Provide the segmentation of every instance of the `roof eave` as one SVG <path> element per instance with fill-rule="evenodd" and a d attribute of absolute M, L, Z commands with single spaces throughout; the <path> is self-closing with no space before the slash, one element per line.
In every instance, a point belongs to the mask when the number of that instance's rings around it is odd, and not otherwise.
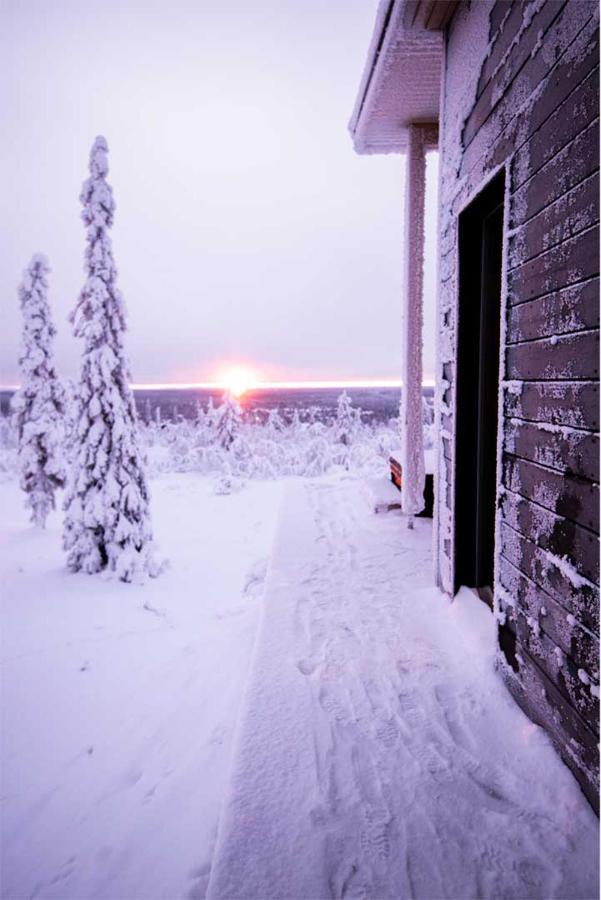
<path fill-rule="evenodd" d="M 381 0 L 356 101 L 349 125 L 355 150 L 360 154 L 398 153 L 405 150 L 408 124 L 436 124 L 438 120 L 438 104 L 440 73 L 442 58 L 442 35 L 436 26 L 445 27 L 457 4 L 456 0 Z M 408 57 L 418 66 L 403 70 L 404 57 Z M 420 73 L 419 84 L 410 84 L 412 71 Z M 431 81 L 424 89 L 422 83 L 424 74 Z"/>

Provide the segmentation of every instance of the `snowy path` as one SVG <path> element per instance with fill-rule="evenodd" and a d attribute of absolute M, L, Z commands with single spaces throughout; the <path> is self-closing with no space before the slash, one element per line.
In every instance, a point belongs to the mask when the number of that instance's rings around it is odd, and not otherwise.
<path fill-rule="evenodd" d="M 493 668 L 493 622 L 489 611 L 467 591 L 450 605 L 431 586 L 430 524 L 419 519 L 412 533 L 397 515 L 373 516 L 368 499 L 356 482 L 292 485 L 282 510 L 258 641 L 245 696 L 228 798 L 222 817 L 209 888 L 210 898 L 457 898 L 596 897 L 598 823 L 569 772 L 557 758 L 544 735 L 516 707 Z"/>
<path fill-rule="evenodd" d="M 161 548 L 172 563 L 166 574 L 144 586 L 126 585 L 101 576 L 67 575 L 60 545 L 60 515 L 54 515 L 46 533 L 28 527 L 18 487 L 12 482 L 0 483 L 0 565 L 2 677 L 2 897 L 11 898 L 142 900 L 204 897 L 238 706 L 256 631 L 266 562 L 270 552 L 281 484 L 251 483 L 240 494 L 214 497 L 211 480 L 191 475 L 163 476 L 152 483 L 154 523 Z"/>

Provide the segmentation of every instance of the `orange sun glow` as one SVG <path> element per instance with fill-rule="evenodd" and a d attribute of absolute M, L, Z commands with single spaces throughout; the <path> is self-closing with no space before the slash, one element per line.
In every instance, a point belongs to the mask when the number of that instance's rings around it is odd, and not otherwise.
<path fill-rule="evenodd" d="M 246 367 L 240 366 L 235 366 L 225 372 L 221 380 L 227 390 L 228 390 L 236 397 L 240 397 L 244 394 L 256 384 L 258 379 L 255 372 Z"/>

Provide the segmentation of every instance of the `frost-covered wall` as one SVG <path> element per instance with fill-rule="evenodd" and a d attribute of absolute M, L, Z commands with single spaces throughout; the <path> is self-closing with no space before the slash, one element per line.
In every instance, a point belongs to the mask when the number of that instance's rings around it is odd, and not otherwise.
<path fill-rule="evenodd" d="M 496 614 L 499 620 L 500 660 L 512 692 L 529 715 L 546 728 L 594 804 L 598 785 L 598 585 L 599 581 L 598 464 L 598 4 L 589 1 L 533 0 L 523 3 L 484 0 L 461 3 L 447 28 L 441 125 L 440 350 L 438 365 L 441 432 L 438 493 L 438 550 L 440 586 L 453 591 L 454 445 L 459 213 L 502 166 L 506 172 L 505 231 L 501 364 L 501 398 L 496 577 Z"/>

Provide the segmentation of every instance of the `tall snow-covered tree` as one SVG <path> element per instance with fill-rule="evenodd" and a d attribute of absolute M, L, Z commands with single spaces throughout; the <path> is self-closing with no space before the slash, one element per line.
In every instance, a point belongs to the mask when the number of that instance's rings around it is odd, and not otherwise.
<path fill-rule="evenodd" d="M 92 573 L 105 569 L 115 572 L 121 580 L 130 581 L 146 574 L 158 574 L 152 553 L 152 539 L 148 491 L 138 431 L 135 403 L 128 383 L 129 371 L 124 350 L 126 323 L 124 300 L 117 286 L 117 271 L 114 263 L 109 229 L 113 222 L 115 206 L 111 187 L 107 184 L 108 146 L 104 137 L 97 137 L 92 147 L 89 165 L 90 177 L 84 182 L 80 196 L 87 243 L 84 267 L 87 277 L 71 318 L 75 335 L 83 339 L 83 357 L 77 393 L 74 429 L 75 443 L 65 506 L 64 546 L 68 555 L 68 565 L 71 570 Z"/>
<path fill-rule="evenodd" d="M 19 359 L 22 383 L 12 402 L 13 420 L 17 436 L 21 486 L 26 495 L 26 506 L 30 509 L 32 523 L 44 527 L 48 513 L 55 507 L 55 491 L 65 484 L 65 468 L 64 451 L 66 397 L 64 389 L 56 374 L 53 356 L 53 340 L 56 330 L 51 320 L 50 309 L 47 297 L 49 265 L 45 256 L 36 253 L 25 271 L 18 292 L 23 318 L 22 351 Z"/>
<path fill-rule="evenodd" d="M 230 391 L 226 391 L 221 404 L 217 409 L 215 415 L 215 429 L 217 441 L 223 449 L 228 450 L 231 448 L 238 434 L 241 422 L 242 412 L 240 407 L 235 397 Z"/>

